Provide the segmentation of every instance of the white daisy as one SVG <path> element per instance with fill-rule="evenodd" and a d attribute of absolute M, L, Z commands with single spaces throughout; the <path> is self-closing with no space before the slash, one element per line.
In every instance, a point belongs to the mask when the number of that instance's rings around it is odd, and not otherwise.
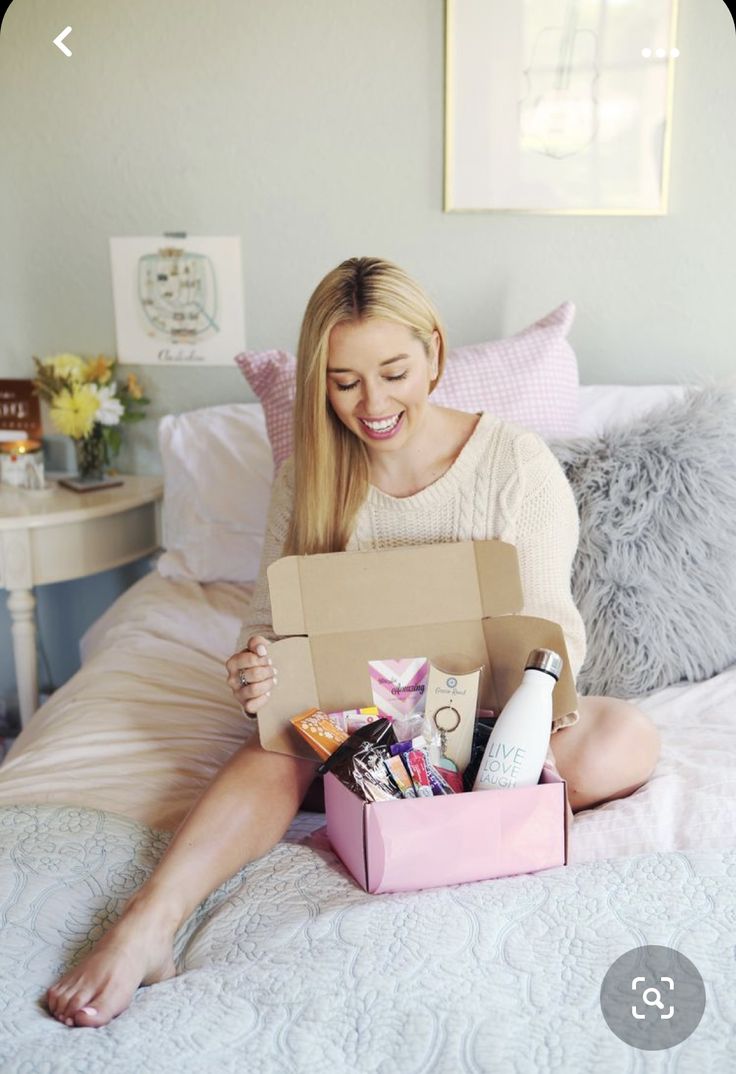
<path fill-rule="evenodd" d="M 89 385 L 99 401 L 99 408 L 95 416 L 94 421 L 107 426 L 118 425 L 124 412 L 124 405 L 115 397 L 116 384 L 109 386 Z"/>

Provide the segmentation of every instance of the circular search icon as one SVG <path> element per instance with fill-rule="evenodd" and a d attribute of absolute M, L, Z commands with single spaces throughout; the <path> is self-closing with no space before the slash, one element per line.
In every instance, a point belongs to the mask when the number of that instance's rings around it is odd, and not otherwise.
<path fill-rule="evenodd" d="M 642 996 L 642 999 L 645 1004 L 653 1006 L 657 1006 L 664 1009 L 664 1006 L 662 1002 L 660 992 L 655 987 L 651 987 L 646 989 Z M 646 997 L 651 993 L 657 998 L 655 1000 L 651 1000 Z"/>
<path fill-rule="evenodd" d="M 694 1032 L 701 1020 L 705 1006 L 705 989 L 702 977 L 693 963 L 679 951 L 662 945 L 649 945 L 630 950 L 616 960 L 609 969 L 602 982 L 600 1000 L 603 1015 L 611 1031 L 624 1042 L 642 1050 L 663 1050 L 679 1044 Z"/>

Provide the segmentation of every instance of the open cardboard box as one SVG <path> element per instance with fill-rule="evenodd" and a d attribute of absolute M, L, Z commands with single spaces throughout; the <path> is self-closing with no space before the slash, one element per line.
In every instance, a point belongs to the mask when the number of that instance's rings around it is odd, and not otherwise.
<path fill-rule="evenodd" d="M 508 543 L 492 540 L 404 547 L 370 552 L 346 552 L 282 558 L 270 565 L 268 575 L 274 631 L 283 637 L 271 646 L 270 655 L 279 673 L 279 684 L 257 718 L 262 747 L 315 761 L 315 754 L 290 724 L 291 717 L 313 706 L 331 712 L 371 704 L 368 660 L 425 656 L 444 669 L 462 671 L 484 664 L 479 700 L 480 708 L 500 710 L 521 680 L 526 659 L 533 648 L 552 648 L 563 657 L 563 671 L 553 691 L 553 713 L 560 716 L 578 707 L 562 629 L 550 620 L 520 615 L 523 599 L 516 549 Z M 370 891 L 399 890 L 479 879 L 565 864 L 567 860 L 566 783 L 546 768 L 538 786 L 443 797 L 366 804 L 333 778 L 324 779 L 328 833 L 338 853 L 359 882 Z M 444 860 L 433 853 L 441 829 L 451 831 Z M 419 832 L 428 831 L 424 853 L 435 865 L 420 871 Z M 393 867 L 406 855 L 414 838 L 417 842 L 409 870 Z M 476 863 L 467 869 L 457 862 L 460 857 Z"/>

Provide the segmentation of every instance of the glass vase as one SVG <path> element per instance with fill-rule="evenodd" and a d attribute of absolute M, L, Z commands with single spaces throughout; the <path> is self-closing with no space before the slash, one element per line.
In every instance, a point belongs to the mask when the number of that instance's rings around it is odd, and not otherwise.
<path fill-rule="evenodd" d="M 107 442 L 102 433 L 102 427 L 96 423 L 88 436 L 75 441 L 76 460 L 79 480 L 91 482 L 104 480 L 110 462 Z"/>

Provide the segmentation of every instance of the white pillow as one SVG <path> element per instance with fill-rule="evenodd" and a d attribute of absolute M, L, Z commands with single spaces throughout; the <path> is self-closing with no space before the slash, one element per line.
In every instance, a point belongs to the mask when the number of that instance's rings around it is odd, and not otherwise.
<path fill-rule="evenodd" d="M 686 389 L 684 385 L 667 384 L 660 385 L 580 385 L 578 399 L 578 426 L 577 435 L 589 437 L 598 435 L 605 429 L 609 429 L 642 415 L 658 405 L 677 399 L 682 399 Z"/>
<path fill-rule="evenodd" d="M 165 551 L 158 561 L 158 570 L 163 577 L 204 582 L 218 581 L 249 582 L 257 577 L 261 556 L 273 475 L 273 458 L 266 431 L 264 412 L 259 402 L 213 406 L 176 415 L 166 415 L 160 420 L 158 430 L 164 477 L 163 540 Z"/>

